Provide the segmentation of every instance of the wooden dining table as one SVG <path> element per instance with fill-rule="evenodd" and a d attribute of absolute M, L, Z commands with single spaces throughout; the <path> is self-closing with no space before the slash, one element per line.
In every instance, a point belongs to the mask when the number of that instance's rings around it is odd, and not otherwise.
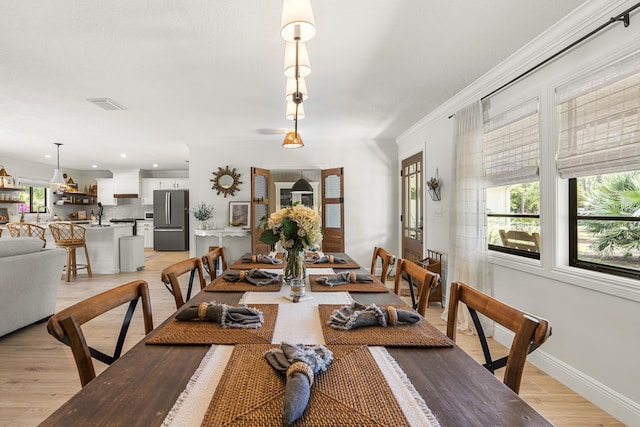
<path fill-rule="evenodd" d="M 41 426 L 160 426 L 210 348 L 208 345 L 149 345 L 145 343 L 175 316 L 171 316 L 64 404 L 43 422 Z M 388 347 L 387 351 L 393 357 L 442 426 L 551 426 L 549 422 L 487 370 L 457 346 L 450 347 L 424 348 L 408 347 Z M 243 292 L 201 292 L 193 297 L 182 309 L 191 304 L 215 300 L 227 304 L 238 304 Z M 364 304 L 389 305 L 405 305 L 394 293 L 352 293 L 353 298 Z"/>

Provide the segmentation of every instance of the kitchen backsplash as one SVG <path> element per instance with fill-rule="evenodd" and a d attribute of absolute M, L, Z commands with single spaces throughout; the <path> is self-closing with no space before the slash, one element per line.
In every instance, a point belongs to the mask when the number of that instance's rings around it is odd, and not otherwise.
<path fill-rule="evenodd" d="M 152 211 L 153 207 L 149 205 L 142 205 L 142 199 L 137 198 L 135 199 L 119 199 L 117 205 L 113 206 L 103 206 L 103 220 L 108 220 L 114 218 L 144 218 L 144 212 Z M 87 218 L 90 218 L 91 211 L 93 210 L 94 214 L 97 215 L 98 205 L 89 205 L 85 206 L 81 205 L 65 205 L 63 206 L 57 205 L 52 206 L 52 214 L 56 214 L 63 220 L 68 219 L 68 215 L 83 210 L 86 212 Z"/>

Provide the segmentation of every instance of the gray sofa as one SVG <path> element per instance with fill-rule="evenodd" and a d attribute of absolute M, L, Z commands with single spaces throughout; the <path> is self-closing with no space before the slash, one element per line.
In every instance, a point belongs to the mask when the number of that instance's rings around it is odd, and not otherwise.
<path fill-rule="evenodd" d="M 26 237 L 22 238 L 6 238 L 0 239 L 0 337 L 23 327 L 47 318 L 55 312 L 57 294 L 66 257 L 66 251 L 62 249 L 42 249 L 42 240 L 34 238 Z"/>

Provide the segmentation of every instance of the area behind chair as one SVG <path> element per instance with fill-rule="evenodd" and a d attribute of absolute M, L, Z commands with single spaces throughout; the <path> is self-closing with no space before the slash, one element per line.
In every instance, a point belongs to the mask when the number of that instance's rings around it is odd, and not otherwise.
<path fill-rule="evenodd" d="M 527 356 L 532 351 L 545 342 L 551 334 L 551 328 L 547 320 L 523 312 L 473 288 L 461 282 L 453 282 L 450 290 L 447 329 L 447 335 L 455 342 L 457 327 L 457 313 L 459 302 L 466 304 L 469 310 L 482 345 L 486 362 L 484 366 L 492 372 L 496 369 L 506 366 L 503 382 L 516 393 L 519 393 L 520 384 Z M 492 360 L 482 326 L 476 312 L 480 313 L 515 333 L 508 357 L 496 360 Z"/>
<path fill-rule="evenodd" d="M 49 333 L 57 339 L 71 347 L 79 374 L 81 382 L 83 387 L 96 377 L 95 370 L 92 357 L 107 364 L 111 364 L 120 357 L 130 322 L 137 303 L 141 299 L 146 335 L 153 329 L 153 323 L 148 284 L 143 280 L 136 280 L 101 293 L 71 306 L 55 314 L 49 319 L 47 327 Z M 123 322 L 113 357 L 101 352 L 89 346 L 81 329 L 81 325 L 129 301 L 129 306 Z"/>

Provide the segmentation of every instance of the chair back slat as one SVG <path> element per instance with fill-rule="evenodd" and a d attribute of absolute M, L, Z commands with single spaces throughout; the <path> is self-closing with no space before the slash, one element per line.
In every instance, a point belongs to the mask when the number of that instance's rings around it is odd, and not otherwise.
<path fill-rule="evenodd" d="M 485 366 L 492 372 L 502 364 L 506 366 L 503 382 L 516 393 L 518 394 L 527 355 L 543 343 L 551 334 L 551 328 L 547 320 L 521 311 L 461 282 L 454 282 L 451 286 L 449 300 L 447 328 L 447 335 L 455 342 L 457 327 L 457 313 L 459 304 L 463 303 L 468 307 L 481 340 L 486 361 Z M 474 314 L 476 312 L 480 313 L 511 331 L 515 333 L 506 362 L 492 360 L 481 323 Z"/>
<path fill-rule="evenodd" d="M 126 334 L 137 302 L 141 301 L 146 335 L 153 329 L 153 323 L 149 290 L 147 282 L 143 280 L 136 280 L 101 293 L 71 306 L 53 315 L 48 321 L 47 330 L 52 336 L 71 347 L 83 388 L 95 377 L 95 370 L 92 359 L 93 356 L 100 361 L 109 364 L 118 359 L 121 354 Z M 113 356 L 107 355 L 94 349 L 88 345 L 81 327 L 84 323 L 128 302 L 129 306 L 123 322 Z"/>
<path fill-rule="evenodd" d="M 223 271 L 227 269 L 227 263 L 223 247 L 215 247 L 209 251 L 209 252 L 202 256 L 202 261 L 204 269 L 207 270 L 212 282 L 217 276 L 217 269 L 218 265 L 221 265 Z"/>
<path fill-rule="evenodd" d="M 440 276 L 406 259 L 401 259 L 397 262 L 394 286 L 394 292 L 399 295 L 400 285 L 404 275 L 408 276 L 409 288 L 412 300 L 413 308 L 417 310 L 421 315 L 425 315 L 428 304 L 429 295 L 440 285 Z"/>
<path fill-rule="evenodd" d="M 206 288 L 206 283 L 204 277 L 203 263 L 201 259 L 197 257 L 188 259 L 184 260 L 163 269 L 161 273 L 161 279 L 166 288 L 173 294 L 176 305 L 176 308 L 180 308 L 185 303 L 180 284 L 180 276 L 188 272 L 190 273 L 190 278 L 187 290 L 187 301 L 190 296 L 191 292 L 194 273 L 197 271 L 200 286 L 200 290 Z"/>
<path fill-rule="evenodd" d="M 380 247 L 374 247 L 371 265 L 370 274 L 375 275 L 378 259 L 380 259 L 382 266 L 380 280 L 383 284 L 386 282 L 390 267 L 395 263 L 395 256 L 386 250 Z"/>

